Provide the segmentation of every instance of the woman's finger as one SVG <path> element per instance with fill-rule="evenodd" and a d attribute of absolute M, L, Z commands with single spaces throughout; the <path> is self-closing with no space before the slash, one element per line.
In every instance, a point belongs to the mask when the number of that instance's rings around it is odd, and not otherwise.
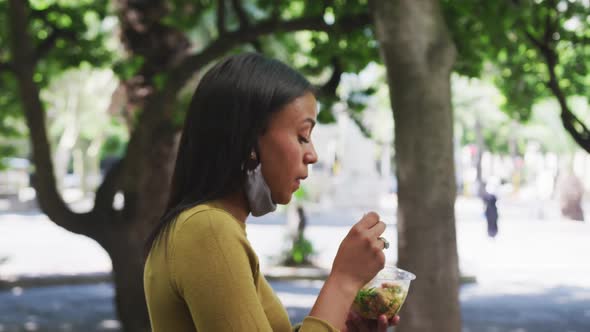
<path fill-rule="evenodd" d="M 397 314 L 396 316 L 395 316 L 389 320 L 389 325 L 391 326 L 395 326 L 399 324 L 400 318 Z"/>
<path fill-rule="evenodd" d="M 380 332 L 386 332 L 389 326 L 387 317 L 385 315 L 381 315 L 378 317 L 377 324 L 377 330 Z"/>
<path fill-rule="evenodd" d="M 357 224 L 362 229 L 370 229 L 375 226 L 379 221 L 380 219 L 379 215 L 375 212 L 370 212 L 366 214 L 363 217 Z"/>
<path fill-rule="evenodd" d="M 379 222 L 369 229 L 370 234 L 371 234 L 376 237 L 381 236 L 384 232 L 386 228 L 386 224 L 382 221 L 379 221 Z"/>

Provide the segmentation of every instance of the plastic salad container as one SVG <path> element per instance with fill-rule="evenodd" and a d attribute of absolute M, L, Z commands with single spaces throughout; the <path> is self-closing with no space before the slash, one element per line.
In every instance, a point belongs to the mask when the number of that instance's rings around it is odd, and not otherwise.
<path fill-rule="evenodd" d="M 415 279 L 415 275 L 407 271 L 398 268 L 394 266 L 387 266 L 377 274 L 374 279 L 364 286 L 357 294 L 353 303 L 352 309 L 363 318 L 370 319 L 376 319 L 383 314 L 389 319 L 393 318 L 400 310 L 405 300 L 410 287 L 411 281 Z"/>

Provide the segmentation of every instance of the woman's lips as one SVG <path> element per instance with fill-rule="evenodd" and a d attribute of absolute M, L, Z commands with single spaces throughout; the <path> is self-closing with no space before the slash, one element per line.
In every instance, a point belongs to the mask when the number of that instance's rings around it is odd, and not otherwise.
<path fill-rule="evenodd" d="M 301 185 L 301 181 L 305 180 L 308 177 L 306 176 L 302 176 L 304 177 L 299 177 L 295 179 L 295 182 L 296 190 L 299 189 L 300 185 Z"/>

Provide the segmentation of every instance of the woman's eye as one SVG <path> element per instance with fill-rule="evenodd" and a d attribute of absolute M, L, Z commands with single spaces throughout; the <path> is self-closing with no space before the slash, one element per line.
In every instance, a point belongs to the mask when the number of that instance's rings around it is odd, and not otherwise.
<path fill-rule="evenodd" d="M 306 138 L 302 136 L 299 137 L 299 142 L 302 143 L 307 143 L 305 144 L 309 143 L 309 139 Z"/>

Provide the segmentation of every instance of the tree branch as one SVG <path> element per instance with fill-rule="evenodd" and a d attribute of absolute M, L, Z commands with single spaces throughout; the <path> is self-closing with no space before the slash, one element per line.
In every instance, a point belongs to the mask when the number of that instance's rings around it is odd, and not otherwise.
<path fill-rule="evenodd" d="M 37 46 L 34 52 L 36 55 L 36 61 L 38 61 L 51 51 L 51 49 L 55 46 L 55 42 L 60 38 L 66 38 L 74 42 L 76 36 L 75 32 L 62 29 L 59 28 L 48 19 L 47 16 L 51 11 L 58 11 L 60 10 L 59 6 L 55 4 L 51 4 L 50 6 L 44 9 L 40 10 L 36 10 L 30 9 L 30 17 L 39 19 L 51 29 L 51 34 Z"/>
<path fill-rule="evenodd" d="M 572 112 L 567 109 L 562 108 L 561 117 L 562 122 L 565 128 L 578 145 L 583 148 L 586 152 L 590 153 L 590 131 L 583 122 L 576 117 Z"/>
<path fill-rule="evenodd" d="M 246 13 L 240 1 L 241 0 L 231 0 L 233 9 L 235 12 L 237 16 L 240 23 L 240 28 L 245 28 L 249 27 L 250 24 Z"/>
<path fill-rule="evenodd" d="M 280 18 L 280 5 L 279 7 L 280 2 L 278 1 L 274 1 L 270 13 L 270 19 L 273 20 L 278 21 Z"/>
<path fill-rule="evenodd" d="M 326 0 L 324 1 L 323 2 L 322 9 L 322 13 L 326 11 L 326 9 L 333 6 L 334 4 L 334 0 Z"/>
<path fill-rule="evenodd" d="M 370 131 L 363 122 L 361 116 L 353 111 L 347 108 L 346 112 L 357 126 L 365 138 L 372 138 L 371 132 Z"/>
<path fill-rule="evenodd" d="M 526 36 L 532 44 L 536 47 L 541 50 L 546 48 L 545 44 L 535 37 L 530 31 L 526 30 L 524 32 Z"/>
<path fill-rule="evenodd" d="M 589 37 L 585 35 L 578 35 L 574 32 L 570 33 L 562 33 L 562 40 L 568 41 L 575 45 L 590 45 L 590 37 Z"/>
<path fill-rule="evenodd" d="M 559 84 L 559 80 L 555 69 L 558 63 L 559 59 L 558 55 L 553 46 L 553 34 L 557 31 L 559 19 L 557 16 L 553 21 L 549 12 L 547 13 L 545 19 L 542 39 L 537 38 L 528 30 L 523 22 L 519 22 L 525 35 L 534 47 L 538 49 L 544 59 L 550 76 L 546 84 L 549 89 L 556 98 L 561 108 L 561 118 L 563 126 L 580 147 L 590 153 L 590 131 L 586 125 L 572 113 L 568 105 L 566 96 Z M 548 7 L 548 11 L 555 10 L 556 3 L 554 0 L 550 0 L 545 3 Z"/>
<path fill-rule="evenodd" d="M 555 0 L 548 0 L 546 3 L 548 12 L 546 13 L 545 20 L 544 43 L 545 47 L 546 55 L 552 57 L 553 67 L 557 64 L 557 54 L 554 48 L 555 43 L 553 39 L 553 35 L 557 32 L 559 21 L 559 12 L 556 7 L 557 5 Z M 556 17 L 552 20 L 551 12 L 555 12 Z"/>
<path fill-rule="evenodd" d="M 44 23 L 49 24 L 49 19 L 48 21 L 47 15 L 52 11 L 59 11 L 59 7 L 57 3 L 53 3 L 48 6 L 42 9 L 35 9 L 31 8 L 29 9 L 30 17 L 33 18 L 37 18 L 41 19 Z"/>
<path fill-rule="evenodd" d="M 237 16 L 240 23 L 240 28 L 243 29 L 250 27 L 250 23 L 246 12 L 244 9 L 240 0 L 232 0 L 232 5 L 233 9 Z M 262 46 L 259 40 L 257 39 L 256 39 L 251 42 L 252 46 L 256 49 L 257 52 L 262 53 Z"/>
<path fill-rule="evenodd" d="M 586 125 L 572 113 L 567 103 L 566 96 L 559 84 L 559 80 L 555 69 L 559 61 L 558 54 L 552 46 L 552 36 L 556 29 L 554 22 L 551 21 L 549 13 L 547 14 L 545 22 L 545 28 L 543 42 L 537 40 L 528 32 L 526 32 L 528 38 L 540 51 L 545 61 L 549 74 L 549 80 L 546 84 L 559 103 L 561 110 L 561 119 L 564 127 L 580 147 L 590 153 L 590 131 Z M 554 1 L 549 1 L 549 4 L 555 5 Z"/>
<path fill-rule="evenodd" d="M 557 58 L 556 54 L 547 54 L 543 53 L 546 60 L 546 64 L 550 75 L 550 78 L 547 85 L 557 99 L 561 109 L 561 119 L 564 127 L 579 146 L 589 153 L 590 153 L 590 131 L 586 125 L 572 113 L 567 103 L 565 94 L 559 85 L 559 83 L 555 69 L 557 62 Z"/>
<path fill-rule="evenodd" d="M 13 65 L 12 63 L 8 62 L 0 62 L 0 73 L 5 72 L 14 72 Z"/>
<path fill-rule="evenodd" d="M 53 27 L 52 33 L 44 40 L 37 46 L 34 52 L 35 56 L 35 62 L 37 62 L 45 56 L 52 50 L 56 43 L 59 38 L 65 38 L 69 39 L 73 41 L 75 40 L 75 34 L 71 31 L 63 30 Z"/>
<path fill-rule="evenodd" d="M 122 158 L 114 164 L 111 167 L 107 172 L 101 184 L 97 190 L 96 193 L 95 205 L 94 206 L 93 211 L 106 211 L 113 210 L 113 200 L 115 195 L 117 191 L 120 187 L 120 178 L 124 168 L 124 163 Z"/>
<path fill-rule="evenodd" d="M 13 57 L 13 68 L 18 82 L 20 97 L 30 135 L 30 141 L 32 148 L 32 156 L 35 167 L 33 183 L 36 190 L 37 198 L 42 211 L 47 214 L 52 221 L 72 232 L 87 235 L 94 231 L 93 226 L 85 222 L 84 215 L 75 213 L 69 209 L 57 190 L 52 160 L 50 154 L 50 146 L 48 141 L 45 123 L 45 112 L 39 97 L 39 89 L 33 79 L 35 68 L 35 57 L 33 43 L 28 34 L 27 17 L 27 2 L 20 0 L 9 0 L 9 28 L 13 38 L 10 46 Z"/>
<path fill-rule="evenodd" d="M 558 55 L 553 46 L 553 33 L 557 31 L 559 20 L 558 16 L 552 21 L 550 13 L 546 13 L 545 24 L 542 40 L 537 38 L 530 32 L 522 21 L 519 22 L 525 35 L 534 47 L 538 49 L 545 61 L 550 77 L 546 84 L 549 89 L 556 98 L 561 108 L 561 118 L 563 126 L 580 147 L 590 153 L 590 131 L 586 125 L 571 112 L 567 103 L 567 99 L 559 84 L 559 80 L 555 70 L 559 60 Z M 550 0 L 545 3 L 549 11 L 555 10 L 556 1 Z M 572 41 L 574 43 L 580 42 L 587 43 L 585 36 L 582 41 L 578 40 Z"/>
<path fill-rule="evenodd" d="M 217 3 L 217 26 L 219 34 L 220 35 L 222 35 L 226 33 L 225 20 L 225 0 L 218 0 Z"/>
<path fill-rule="evenodd" d="M 287 21 L 280 21 L 272 18 L 255 25 L 229 33 L 220 37 L 214 41 L 200 53 L 189 56 L 171 73 L 169 83 L 166 88 L 167 92 L 174 94 L 182 88 L 195 71 L 221 56 L 235 47 L 243 43 L 251 42 L 261 36 L 278 32 L 292 32 L 302 30 L 307 30 L 331 32 L 348 32 L 361 27 L 368 25 L 371 21 L 368 13 L 356 14 L 358 15 L 343 17 L 332 25 L 326 24 L 322 16 L 300 18 Z"/>
<path fill-rule="evenodd" d="M 336 94 L 336 90 L 340 82 L 343 71 L 341 63 L 337 57 L 333 57 L 331 62 L 333 69 L 332 74 L 329 80 L 323 85 L 317 89 L 317 93 L 319 97 L 325 96 L 326 97 L 334 97 Z"/>
<path fill-rule="evenodd" d="M 556 8 L 557 4 L 555 0 L 548 0 L 544 2 L 548 11 L 545 17 L 545 23 L 544 40 L 546 45 L 549 45 L 553 39 L 553 35 L 556 31 L 558 27 L 559 17 L 558 19 L 559 12 Z M 551 12 L 555 12 L 556 17 L 552 21 Z"/>

